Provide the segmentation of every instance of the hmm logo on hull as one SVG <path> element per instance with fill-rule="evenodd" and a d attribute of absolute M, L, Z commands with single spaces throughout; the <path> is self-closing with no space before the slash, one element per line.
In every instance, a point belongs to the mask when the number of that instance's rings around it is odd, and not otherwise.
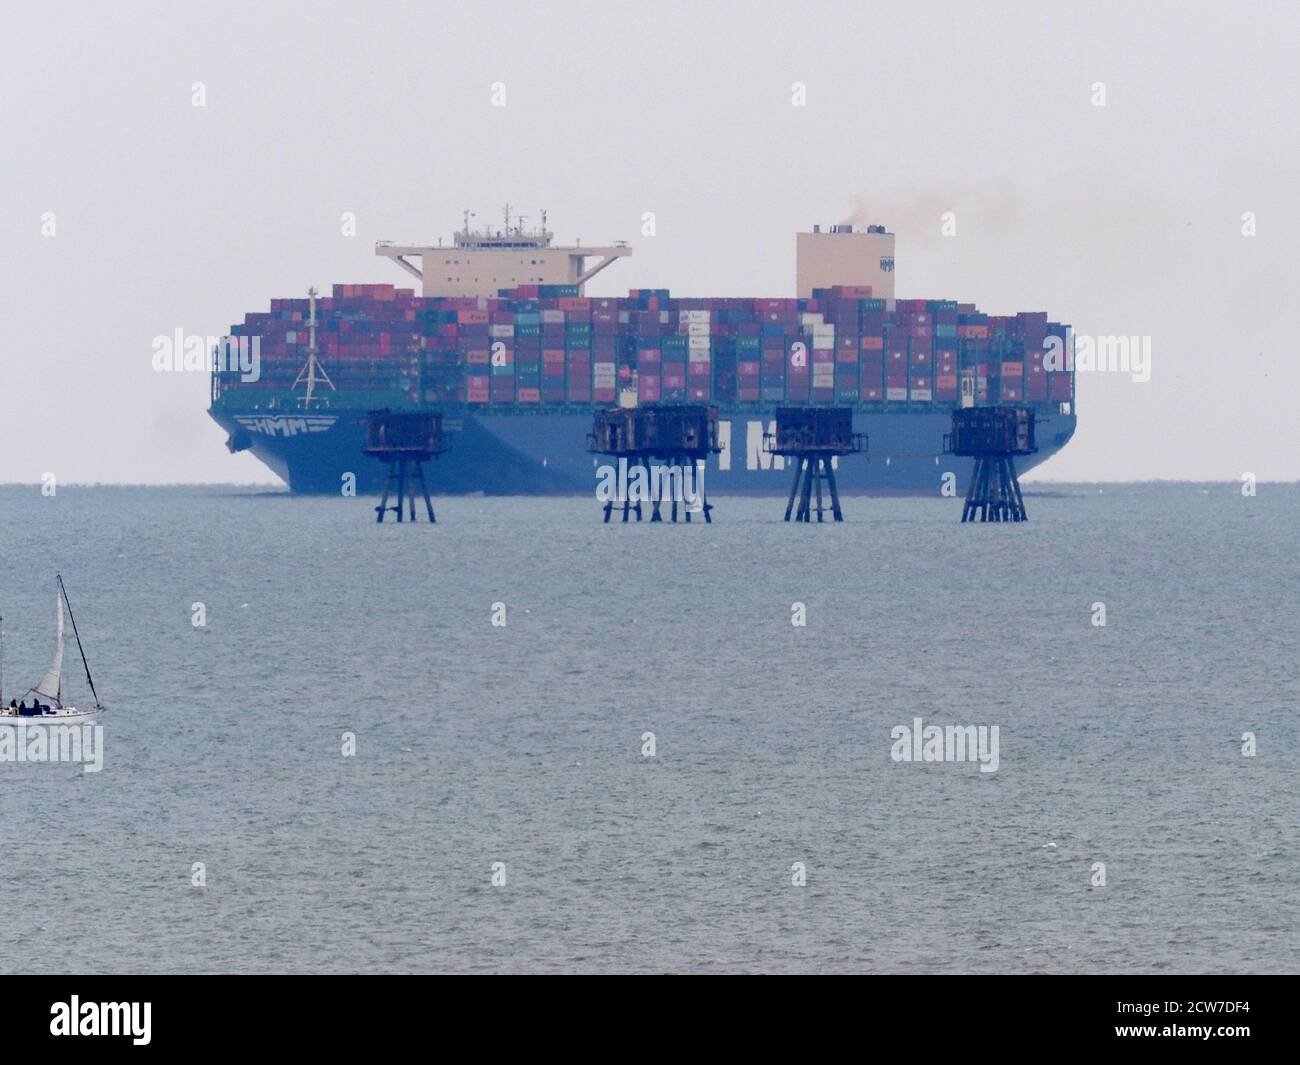
<path fill-rule="evenodd" d="M 246 430 L 274 437 L 292 437 L 300 434 L 326 432 L 334 426 L 338 419 L 338 415 L 282 416 L 245 416 L 236 416 L 235 420 Z"/>

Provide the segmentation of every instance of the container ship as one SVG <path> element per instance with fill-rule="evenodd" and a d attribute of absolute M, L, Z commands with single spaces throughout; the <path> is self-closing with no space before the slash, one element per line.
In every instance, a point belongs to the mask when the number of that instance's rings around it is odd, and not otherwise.
<path fill-rule="evenodd" d="M 704 470 L 710 494 L 788 492 L 784 461 L 762 447 L 779 405 L 851 407 L 855 431 L 869 436 L 869 457 L 844 461 L 836 473 L 842 492 L 935 494 L 950 471 L 963 489 L 973 461 L 943 454 L 954 407 L 1015 404 L 1035 409 L 1039 451 L 1020 464 L 1022 472 L 1044 461 L 1070 441 L 1076 422 L 1073 373 L 1043 360 L 1052 336 L 1068 352 L 1071 330 L 1039 311 L 993 316 L 958 300 L 894 298 L 894 234 L 879 226 L 836 225 L 796 234 L 796 298 L 683 298 L 665 289 L 632 289 L 626 297 L 586 297 L 586 281 L 633 252 L 627 244 L 556 246 L 545 222 L 530 230 L 506 208 L 502 227 L 472 229 L 470 213 L 448 246 L 400 246 L 381 241 L 374 250 L 417 279 L 419 291 L 386 284 L 335 285 L 331 294 L 271 300 L 269 311 L 248 313 L 225 342 L 257 346 L 258 375 L 214 361 L 210 414 L 227 432 L 231 452 L 249 450 L 296 492 L 337 494 L 349 482 L 362 492 L 379 491 L 385 468 L 362 455 L 366 414 L 377 409 L 440 411 L 449 447 L 431 470 L 437 493 L 554 494 L 593 492 L 596 462 L 585 444 L 596 409 L 644 404 L 707 403 L 718 407 L 721 450 Z"/>

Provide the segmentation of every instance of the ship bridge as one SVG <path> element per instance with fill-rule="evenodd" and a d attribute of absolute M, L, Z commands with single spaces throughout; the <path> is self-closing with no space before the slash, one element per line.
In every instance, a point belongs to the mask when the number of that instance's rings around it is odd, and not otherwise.
<path fill-rule="evenodd" d="M 552 246 L 553 235 L 546 227 L 546 211 L 541 211 L 541 227 L 527 230 L 524 217 L 512 214 L 507 204 L 502 228 L 471 229 L 472 213 L 466 210 L 462 229 L 454 234 L 452 245 L 416 246 L 379 241 L 374 249 L 377 256 L 389 258 L 421 282 L 422 296 L 496 296 L 499 290 L 529 284 L 577 286 L 579 295 L 587 281 L 618 259 L 632 255 L 632 248 L 620 240 L 604 246 Z"/>

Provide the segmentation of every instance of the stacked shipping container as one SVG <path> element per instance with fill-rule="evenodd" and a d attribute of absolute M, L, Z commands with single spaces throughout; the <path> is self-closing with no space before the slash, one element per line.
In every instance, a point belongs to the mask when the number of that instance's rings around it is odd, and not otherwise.
<path fill-rule="evenodd" d="M 666 290 L 632 290 L 627 298 L 585 298 L 572 285 L 521 286 L 495 297 L 419 297 L 389 285 L 340 285 L 318 303 L 317 356 L 340 391 L 403 395 L 413 402 L 530 407 L 562 405 L 605 406 L 616 402 L 621 389 L 634 389 L 640 402 L 716 402 L 724 405 L 802 403 L 867 407 L 913 404 L 953 407 L 965 391 L 978 403 L 1056 403 L 1073 399 L 1072 373 L 1050 370 L 1043 355 L 1049 336 L 1067 343 L 1067 326 L 1049 322 L 1044 312 L 993 317 L 951 300 L 878 300 L 865 287 L 843 286 L 816 291 L 811 299 L 673 299 Z M 255 383 L 240 383 L 236 375 L 220 375 L 222 387 L 288 391 L 307 359 L 309 303 L 304 299 L 273 300 L 269 313 L 250 313 L 231 335 L 261 337 L 262 377 Z"/>

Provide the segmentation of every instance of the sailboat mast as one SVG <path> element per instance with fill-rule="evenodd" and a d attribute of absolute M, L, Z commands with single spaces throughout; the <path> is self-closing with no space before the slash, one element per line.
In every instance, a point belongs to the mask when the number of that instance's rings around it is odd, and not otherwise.
<path fill-rule="evenodd" d="M 74 636 L 77 643 L 90 689 L 95 699 L 95 704 L 98 709 L 101 705 L 90 672 L 70 603 L 60 575 L 55 576 L 74 631 Z"/>

